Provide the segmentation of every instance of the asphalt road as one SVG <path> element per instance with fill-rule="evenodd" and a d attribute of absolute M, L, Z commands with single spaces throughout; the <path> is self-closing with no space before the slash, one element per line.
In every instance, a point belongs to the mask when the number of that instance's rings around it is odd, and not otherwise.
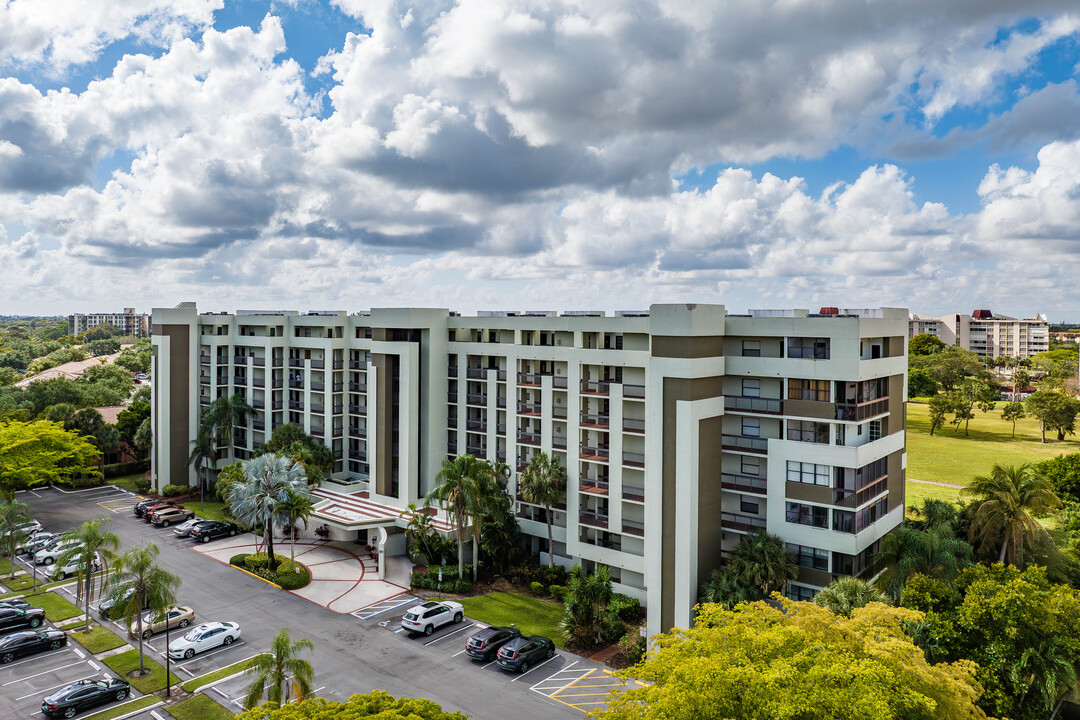
<path fill-rule="evenodd" d="M 199 620 L 237 621 L 241 626 L 243 643 L 221 652 L 221 657 L 197 656 L 191 663 L 194 674 L 204 673 L 266 650 L 279 628 L 288 627 L 293 638 L 309 637 L 317 648 L 311 657 L 319 696 L 334 700 L 345 700 L 352 694 L 382 689 L 396 696 L 427 697 L 449 711 L 461 710 L 475 718 L 498 720 L 563 718 L 579 720 L 585 710 L 550 696 L 584 671 L 600 672 L 595 664 L 561 652 L 545 665 L 535 668 L 524 676 L 516 676 L 468 659 L 462 652 L 469 630 L 451 624 L 427 638 L 392 632 L 401 613 L 397 610 L 364 620 L 354 616 L 338 614 L 271 586 L 190 549 L 190 540 L 176 538 L 170 529 L 158 530 L 123 508 L 121 491 L 108 487 L 91 491 L 66 494 L 50 489 L 19 493 L 19 499 L 31 506 L 32 515 L 51 531 L 64 531 L 94 517 L 110 516 L 113 521 L 105 527 L 119 535 L 122 551 L 150 541 L 158 544 L 160 564 L 182 578 L 177 604 L 192 606 Z M 227 706 L 242 692 L 242 683 L 226 683 L 212 696 Z M 164 649 L 164 638 L 154 638 L 157 653 Z M 4 698 L 9 688 L 0 687 L 0 699 Z"/>

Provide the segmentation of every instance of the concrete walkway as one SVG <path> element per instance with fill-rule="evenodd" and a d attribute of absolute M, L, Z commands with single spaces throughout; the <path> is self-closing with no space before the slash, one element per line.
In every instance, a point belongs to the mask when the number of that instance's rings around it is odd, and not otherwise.
<path fill-rule="evenodd" d="M 406 591 L 407 587 L 378 579 L 374 561 L 366 556 L 362 557 L 343 544 L 318 541 L 298 541 L 295 548 L 297 561 L 309 569 L 312 579 L 308 586 L 290 592 L 340 614 L 348 614 Z M 195 545 L 194 550 L 227 564 L 232 556 L 241 553 L 253 553 L 261 548 L 261 539 L 249 533 L 206 545 Z M 290 557 L 291 547 L 289 542 L 275 540 L 275 554 Z"/>

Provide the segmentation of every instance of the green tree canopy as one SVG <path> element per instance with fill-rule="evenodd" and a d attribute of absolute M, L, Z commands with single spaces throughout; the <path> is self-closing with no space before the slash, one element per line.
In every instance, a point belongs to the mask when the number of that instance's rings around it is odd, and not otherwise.
<path fill-rule="evenodd" d="M 85 342 L 90 342 L 120 336 L 120 330 L 110 323 L 102 323 L 83 332 L 80 336 Z"/>
<path fill-rule="evenodd" d="M 1069 453 L 1036 464 L 1032 467 L 1036 472 L 1048 478 L 1052 483 L 1056 492 L 1060 496 L 1067 496 L 1073 500 L 1080 501 L 1080 453 Z"/>
<path fill-rule="evenodd" d="M 291 640 L 287 628 L 282 628 L 272 640 L 270 652 L 260 654 L 254 658 L 245 674 L 252 677 L 244 702 L 244 708 L 253 709 L 266 694 L 269 706 L 280 706 L 289 702 L 291 698 L 291 689 L 295 684 L 297 691 L 297 699 L 302 700 L 311 694 L 314 671 L 310 662 L 300 657 L 302 651 L 312 652 L 315 645 L 308 639 Z"/>
<path fill-rule="evenodd" d="M 931 355 L 945 350 L 948 346 L 935 335 L 923 333 L 916 335 L 909 340 L 909 356 L 920 356 Z"/>
<path fill-rule="evenodd" d="M 332 450 L 293 423 L 284 423 L 274 429 L 269 440 L 263 447 L 263 451 L 289 457 L 303 466 L 309 485 L 316 486 L 321 483 L 325 476 L 333 467 L 333 455 Z"/>
<path fill-rule="evenodd" d="M 280 707 L 270 704 L 244 712 L 238 720 L 467 720 L 467 716 L 459 712 L 446 712 L 430 700 L 419 698 L 395 698 L 382 690 L 376 690 L 371 693 L 354 695 L 344 702 L 335 702 L 320 698 L 312 698 Z"/>
<path fill-rule="evenodd" d="M 1047 531 L 1035 518 L 1061 506 L 1061 502 L 1054 492 L 1051 481 L 1037 472 L 1030 463 L 1014 466 L 995 463 L 989 475 L 976 477 L 962 492 L 977 498 L 971 510 L 970 540 L 984 551 L 991 547 L 1000 547 L 998 562 L 1008 561 L 1019 567 L 1024 567 L 1024 549 L 1040 536 L 1046 536 Z"/>
<path fill-rule="evenodd" d="M 0 491 L 8 495 L 17 490 L 56 483 L 69 485 L 75 475 L 100 476 L 93 466 L 100 457 L 100 452 L 90 441 L 74 432 L 65 430 L 61 424 L 45 421 L 22 422 L 12 420 L 0 422 Z"/>
<path fill-rule="evenodd" d="M 908 375 L 908 398 L 923 397 L 931 397 L 937 394 L 939 388 L 937 383 L 923 369 L 911 369 Z"/>
<path fill-rule="evenodd" d="M 853 577 L 839 577 L 826 586 L 814 597 L 813 601 L 816 605 L 826 608 L 835 614 L 850 618 L 854 610 L 874 602 L 888 604 L 888 598 L 867 581 Z"/>
<path fill-rule="evenodd" d="M 919 369 L 925 371 L 927 375 L 948 392 L 952 392 L 967 377 L 989 378 L 989 373 L 977 354 L 955 346 L 949 346 L 943 350 L 929 355 L 909 357 L 909 369 Z"/>
<path fill-rule="evenodd" d="M 849 619 L 807 602 L 793 602 L 776 596 L 781 604 L 779 609 L 762 602 L 742 604 L 729 611 L 717 605 L 701 605 L 693 628 L 656 635 L 645 660 L 625 673 L 649 684 L 616 695 L 595 716 L 602 720 L 635 720 L 679 718 L 723 718 L 727 720 L 761 720 L 783 718 L 806 720 L 932 720 L 970 720 L 987 716 L 974 705 L 981 689 L 975 678 L 976 666 L 967 660 L 931 665 L 905 632 L 905 624 L 922 619 L 921 613 L 874 603 L 853 611 Z"/>
<path fill-rule="evenodd" d="M 1077 414 L 1080 410 L 1080 403 L 1064 393 L 1053 390 L 1040 390 L 1029 395 L 1024 404 L 1027 414 L 1039 420 L 1042 442 L 1046 443 L 1046 430 L 1056 432 L 1058 440 L 1064 440 L 1065 434 L 1074 434 L 1075 420 Z"/>

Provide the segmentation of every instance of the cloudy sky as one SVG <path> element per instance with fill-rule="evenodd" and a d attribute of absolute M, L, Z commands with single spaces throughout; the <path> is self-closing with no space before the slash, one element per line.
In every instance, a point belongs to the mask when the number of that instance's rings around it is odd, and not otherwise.
<path fill-rule="evenodd" d="M 534 0 L 49 0 L 0 0 L 0 313 L 58 313 L 166 306 L 193 299 L 204 309 L 266 308 L 345 309 L 406 305 L 478 309 L 639 309 L 653 302 L 720 302 L 732 308 L 899 305 L 934 313 L 988 307 L 1007 314 L 1043 313 L 1080 322 L 1080 9 L 1075 0 Z"/>

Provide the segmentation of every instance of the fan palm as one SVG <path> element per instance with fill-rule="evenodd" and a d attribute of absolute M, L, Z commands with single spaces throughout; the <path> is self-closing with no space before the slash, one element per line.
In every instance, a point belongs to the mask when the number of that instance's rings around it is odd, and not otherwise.
<path fill-rule="evenodd" d="M 834 580 L 820 591 L 814 598 L 813 603 L 829 610 L 835 614 L 850 618 L 854 610 L 874 602 L 888 604 L 888 598 L 867 581 L 853 577 L 841 577 Z"/>
<path fill-rule="evenodd" d="M 269 653 L 264 653 L 253 659 L 246 673 L 254 676 L 244 701 L 244 709 L 254 709 L 265 693 L 270 702 L 278 706 L 289 702 L 291 683 L 297 687 L 298 693 L 297 699 L 301 700 L 311 693 L 313 676 L 313 669 L 310 662 L 299 657 L 300 651 L 312 651 L 315 647 L 309 639 L 302 639 L 292 642 L 287 629 L 282 628 L 274 638 Z"/>
<path fill-rule="evenodd" d="M 902 526 L 894 532 L 889 533 L 882 538 L 880 551 L 875 555 L 874 562 L 883 562 L 884 568 L 876 583 L 878 588 L 897 601 L 909 576 L 917 573 L 948 582 L 954 579 L 961 569 L 971 565 L 972 549 L 968 543 L 954 535 L 950 527 L 938 526 L 931 530 L 921 530 L 908 526 Z"/>
<path fill-rule="evenodd" d="M 217 456 L 212 443 L 212 429 L 201 425 L 196 434 L 195 439 L 191 441 L 192 449 L 187 461 L 188 466 L 194 466 L 198 474 L 201 465 L 206 470 L 217 467 Z M 200 488 L 204 487 L 204 480 L 201 473 L 199 479 Z"/>
<path fill-rule="evenodd" d="M 699 602 L 720 604 L 730 609 L 742 602 L 751 602 L 763 599 L 761 592 L 756 588 L 745 584 L 738 581 L 727 568 L 716 568 L 711 572 L 707 581 L 699 587 Z"/>
<path fill-rule="evenodd" d="M 467 527 L 469 522 L 473 524 L 474 546 L 473 579 L 477 579 L 480 524 L 485 510 L 487 485 L 492 471 L 489 464 L 468 453 L 451 459 L 444 458 L 435 479 L 438 484 L 427 494 L 426 503 L 437 502 L 452 513 L 455 519 L 455 530 L 458 542 L 459 577 L 463 574 L 464 562 L 464 546 L 467 536 Z"/>
<path fill-rule="evenodd" d="M 95 559 L 100 558 L 102 574 L 99 587 L 103 589 L 108 575 L 109 564 L 115 557 L 114 552 L 119 546 L 119 538 L 115 533 L 102 531 L 102 526 L 111 521 L 107 516 L 84 522 L 79 528 L 64 533 L 63 539 L 80 543 L 61 553 L 57 559 L 56 567 L 64 567 L 74 561 L 77 566 L 77 579 L 84 604 L 86 623 L 85 632 L 89 632 L 91 628 L 89 608 L 94 589 L 93 576 Z"/>
<path fill-rule="evenodd" d="M 798 567 L 793 553 L 787 550 L 782 539 L 763 530 L 758 530 L 744 535 L 734 551 L 728 567 L 736 580 L 757 589 L 766 597 L 776 591 L 782 591 L 788 582 L 798 577 Z"/>
<path fill-rule="evenodd" d="M 969 539 L 979 544 L 980 550 L 985 550 L 1000 541 L 999 562 L 1007 562 L 1022 568 L 1024 547 L 1040 536 L 1044 536 L 1048 533 L 1034 517 L 1062 506 L 1062 502 L 1054 492 L 1052 482 L 1027 463 L 1016 466 L 995 464 L 989 476 L 977 476 L 963 492 L 977 497 L 977 508 L 972 517 Z"/>
<path fill-rule="evenodd" d="M 145 546 L 127 551 L 119 557 L 115 573 L 110 578 L 108 585 L 108 599 L 119 609 L 127 625 L 137 628 L 140 675 L 145 675 L 143 640 L 143 609 L 148 607 L 157 615 L 165 612 L 175 601 L 175 595 L 180 583 L 179 577 L 157 565 L 156 560 L 160 550 L 151 543 Z"/>
<path fill-rule="evenodd" d="M 201 422 L 212 429 L 210 434 L 220 437 L 224 437 L 226 446 L 231 449 L 233 442 L 233 433 L 235 428 L 246 423 L 248 416 L 254 411 L 238 392 L 231 396 L 219 397 L 206 408 L 202 414 Z"/>
<path fill-rule="evenodd" d="M 276 568 L 273 544 L 273 531 L 275 522 L 281 515 L 281 509 L 289 500 L 291 492 L 308 498 L 308 491 L 303 466 L 287 457 L 265 454 L 242 463 L 244 479 L 233 484 L 228 488 L 229 505 L 235 518 L 243 524 L 262 527 L 267 549 L 269 568 Z"/>
<path fill-rule="evenodd" d="M 314 511 L 314 504 L 305 486 L 302 492 L 290 489 L 287 493 L 287 498 L 279 507 L 281 521 L 291 528 L 291 537 L 290 558 L 295 565 L 295 554 L 296 524 L 302 522 L 306 530 L 309 519 Z"/>
<path fill-rule="evenodd" d="M 15 565 L 12 561 L 19 542 L 25 538 L 25 534 L 18 531 L 18 526 L 30 521 L 27 504 L 13 500 L 9 500 L 0 504 L 0 542 L 2 542 L 3 554 L 9 561 L 12 577 L 15 571 Z"/>
<path fill-rule="evenodd" d="M 531 457 L 528 465 L 519 478 L 519 489 L 525 502 L 544 506 L 548 535 L 549 566 L 554 568 L 554 551 L 552 521 L 552 506 L 565 499 L 567 477 L 565 469 L 557 459 L 541 451 Z"/>

